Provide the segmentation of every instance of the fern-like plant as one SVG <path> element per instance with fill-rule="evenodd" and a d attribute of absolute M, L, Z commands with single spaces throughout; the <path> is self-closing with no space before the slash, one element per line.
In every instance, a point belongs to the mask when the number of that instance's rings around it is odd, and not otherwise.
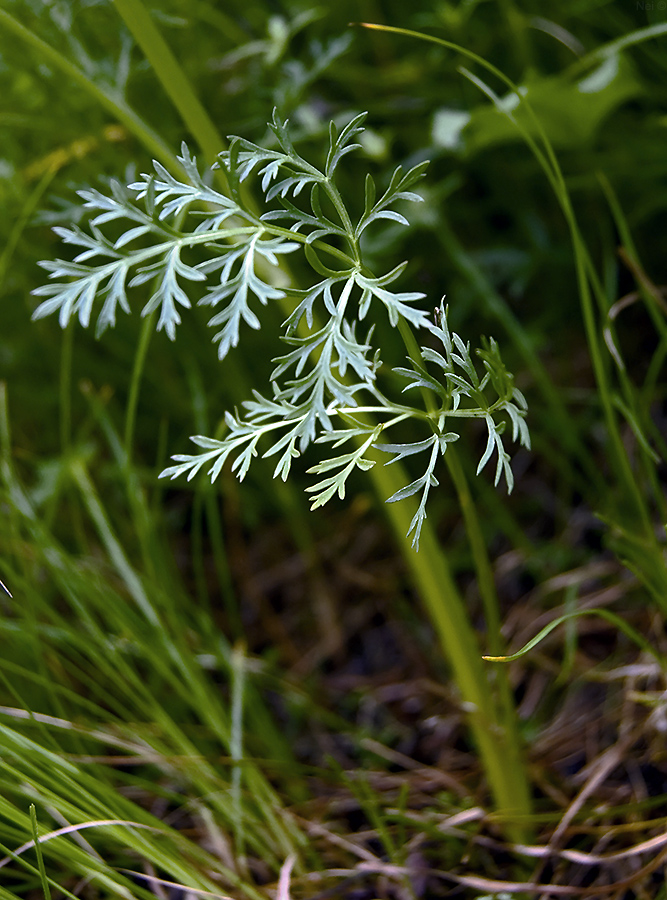
<path fill-rule="evenodd" d="M 422 199 L 411 189 L 424 174 L 426 162 L 404 172 L 398 167 L 380 197 L 370 174 L 366 176 L 364 210 L 355 221 L 338 189 L 336 175 L 342 159 L 357 148 L 365 113 L 354 118 L 340 132 L 332 122 L 325 165 L 320 170 L 296 152 L 284 122 L 275 113 L 271 125 L 276 147 L 268 150 L 237 137 L 218 158 L 229 185 L 229 197 L 213 189 L 184 144 L 180 160 L 188 180 L 181 182 L 156 161 L 155 172 L 126 187 L 114 183 L 109 194 L 90 189 L 80 194 L 91 215 L 88 232 L 74 226 L 55 228 L 64 242 L 79 248 L 72 261 L 45 262 L 51 281 L 34 292 L 45 298 L 35 311 L 34 319 L 57 312 L 63 328 L 74 314 L 87 327 L 98 305 L 96 334 L 115 324 L 118 308 L 129 313 L 132 289 L 151 280 L 156 286 L 141 315 L 160 309 L 157 327 L 174 340 L 182 309 L 190 308 L 189 283 L 201 283 L 205 291 L 197 303 L 213 308 L 210 323 L 220 359 L 239 343 L 242 324 L 259 330 L 261 308 L 286 297 L 294 303 L 281 337 L 288 350 L 276 358 L 268 390 L 254 392 L 241 413 L 226 412 L 226 434 L 220 439 L 198 435 L 191 438 L 200 452 L 176 455 L 161 477 L 193 476 L 205 467 L 213 481 L 228 459 L 241 480 L 257 453 L 277 457 L 274 475 L 287 479 L 292 463 L 312 443 L 348 452 L 328 453 L 308 471 L 322 478 L 306 490 L 313 492 L 313 508 L 324 505 L 335 493 L 344 498 L 347 480 L 354 469 L 368 470 L 375 463 L 368 455 L 372 447 L 389 454 L 388 464 L 412 455 L 424 458 L 423 474 L 388 498 L 391 503 L 419 493 L 421 501 L 408 529 L 417 548 L 430 489 L 438 484 L 435 466 L 458 436 L 457 419 L 483 419 L 489 436 L 477 469 L 478 473 L 496 453 L 495 483 L 504 478 L 510 491 L 514 480 L 503 438 L 505 426 L 511 423 L 512 439 L 529 447 L 525 400 L 505 368 L 495 340 L 485 341 L 474 358 L 469 345 L 449 329 L 445 305 L 436 308 L 435 321 L 416 304 L 425 294 L 392 289 L 407 263 L 377 276 L 364 263 L 361 240 L 365 230 L 383 219 L 408 224 L 396 203 Z M 391 325 L 400 328 L 410 352 L 408 367 L 393 368 L 412 399 L 419 388 L 422 406 L 389 398 L 381 381 L 382 352 L 373 342 L 373 328 L 359 332 L 372 304 L 384 306 Z M 270 274 L 281 256 L 303 252 L 313 274 L 313 283 L 304 289 L 278 289 Z M 260 215 L 251 208 L 241 185 L 253 176 L 258 179 L 267 207 Z M 413 420 L 420 439 L 405 443 L 386 441 L 388 432 L 407 420 Z M 413 332 L 426 332 L 429 344 L 418 349 Z M 121 234 L 115 240 L 107 236 L 111 224 Z"/>

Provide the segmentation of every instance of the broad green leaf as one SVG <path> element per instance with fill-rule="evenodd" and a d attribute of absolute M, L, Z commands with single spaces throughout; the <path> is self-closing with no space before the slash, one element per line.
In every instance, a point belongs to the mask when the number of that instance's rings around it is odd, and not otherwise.
<path fill-rule="evenodd" d="M 631 63 L 624 55 L 607 56 L 593 71 L 576 80 L 567 71 L 557 76 L 532 77 L 519 87 L 519 94 L 511 92 L 502 97 L 495 97 L 493 105 L 484 102 L 472 110 L 440 109 L 434 116 L 432 134 L 435 145 L 466 155 L 471 155 L 491 146 L 522 141 L 522 136 L 513 119 L 529 134 L 536 136 L 536 128 L 525 106 L 530 106 L 552 144 L 562 148 L 578 147 L 591 142 L 604 120 L 619 106 L 641 93 L 643 89 Z"/>

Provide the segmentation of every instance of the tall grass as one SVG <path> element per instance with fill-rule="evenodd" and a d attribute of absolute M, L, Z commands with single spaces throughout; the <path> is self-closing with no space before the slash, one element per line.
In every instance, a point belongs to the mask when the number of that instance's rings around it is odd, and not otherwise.
<path fill-rule="evenodd" d="M 665 522 L 665 505 L 658 486 L 657 465 L 662 461 L 652 446 L 648 431 L 651 427 L 639 389 L 631 382 L 623 361 L 615 354 L 613 372 L 604 338 L 613 316 L 611 309 L 616 298 L 608 296 L 577 218 L 568 187 L 556 153 L 544 127 L 521 89 L 494 66 L 476 54 L 449 41 L 399 28 L 376 25 L 366 27 L 433 42 L 463 55 L 488 72 L 513 93 L 522 115 L 512 111 L 482 79 L 462 68 L 461 72 L 493 102 L 497 111 L 511 122 L 535 156 L 563 213 L 570 233 L 583 322 L 607 434 L 607 450 L 613 482 L 607 493 L 608 500 L 599 512 L 607 521 L 614 549 L 646 587 L 663 615 L 667 614 L 667 563 L 664 550 L 664 536 L 657 531 L 650 496 L 655 496 L 661 520 Z M 657 24 L 634 32 L 599 48 L 576 63 L 573 74 L 585 73 L 611 59 L 622 50 L 667 35 L 667 25 Z M 663 359 L 666 332 L 663 319 L 657 312 L 656 297 L 643 284 L 643 297 L 659 330 L 661 344 L 654 353 L 654 363 Z M 630 253 L 634 255 L 628 227 L 608 185 L 606 193 L 612 205 L 619 231 Z M 635 452 L 638 464 L 634 467 L 622 435 L 621 419 L 636 437 Z M 507 318 L 508 329 L 514 333 L 517 344 L 523 345 L 521 329 Z M 558 402 L 547 389 L 545 398 L 563 421 Z M 545 385 L 538 368 L 539 384 Z"/>
<path fill-rule="evenodd" d="M 191 576 L 183 577 L 175 561 L 164 490 L 152 477 L 166 457 L 167 425 L 148 442 L 141 423 L 151 366 L 153 321 L 144 321 L 128 371 L 126 408 L 118 417 L 105 389 L 76 390 L 77 340 L 71 327 L 63 336 L 59 381 L 60 453 L 40 467 L 32 457 L 9 433 L 13 386 L 0 394 L 0 575 L 14 597 L 3 597 L 0 730 L 0 898 L 11 900 L 38 891 L 78 897 L 86 888 L 125 898 L 153 896 L 170 881 L 198 892 L 259 898 L 275 887 L 285 859 L 295 858 L 294 878 L 329 866 L 298 807 L 308 798 L 307 775 L 276 719 L 270 696 L 297 690 L 288 680 L 275 680 L 269 666 L 246 651 L 221 510 L 222 490 L 199 484 L 186 498 L 191 510 Z M 658 465 L 665 443 L 651 419 L 667 348 L 663 297 L 644 270 L 622 204 L 604 175 L 599 176 L 603 196 L 658 338 L 643 384 L 635 384 L 622 357 L 622 312 L 606 271 L 614 266 L 612 246 L 601 261 L 585 232 L 571 186 L 543 123 L 515 82 L 481 56 L 452 42 L 400 28 L 373 26 L 460 53 L 516 97 L 523 115 L 514 117 L 489 84 L 472 71 L 462 73 L 518 131 L 537 160 L 567 227 L 586 342 L 595 378 L 595 405 L 605 426 L 605 472 L 533 343 L 532 323 L 523 324 L 442 213 L 436 240 L 488 313 L 504 326 L 540 398 L 542 428 L 535 441 L 572 491 L 581 492 L 604 520 L 610 547 L 635 574 L 664 618 L 667 582 L 662 525 L 667 518 Z M 456 577 L 460 563 L 438 536 L 436 515 L 424 523 L 418 555 L 405 537 L 415 509 L 382 502 L 410 479 L 399 468 L 376 465 L 370 472 L 378 507 L 384 510 L 410 582 L 435 633 L 439 655 L 434 670 L 450 669 L 504 836 L 521 841 L 531 831 L 531 786 L 508 678 L 481 655 L 504 656 L 503 615 L 487 547 L 489 518 L 527 554 L 534 549 L 513 509 L 472 484 L 466 458 L 449 454 L 449 473 L 465 527 L 486 629 L 481 641 Z M 219 128 L 140 0 L 119 0 L 115 8 L 133 33 L 152 72 L 155 87 L 172 103 L 182 127 L 210 161 L 223 146 Z M 111 91 L 7 10 L 0 10 L 0 25 L 132 133 L 147 153 L 177 171 L 174 130 L 161 135 L 124 97 Z M 432 840 L 443 857 L 463 854 L 467 835 L 444 836 L 437 824 L 411 819 L 402 794 L 388 811 L 359 776 L 317 771 L 317 777 L 345 782 L 378 836 L 383 860 L 404 867 L 409 834 Z M 319 565 L 304 500 L 291 484 L 275 489 L 263 483 L 304 557 Z M 667 32 L 659 25 L 629 33 L 595 50 L 571 67 L 572 79 Z M 206 434 L 211 411 L 199 367 L 182 351 L 197 430 Z M 231 406 L 247 396 L 248 368 L 239 359 L 225 402 Z M 226 634 L 210 604 L 209 541 L 218 590 L 224 599 Z M 50 171 L 27 199 L 21 229 L 56 171 Z M 304 691 L 297 698 L 315 719 L 328 717 Z M 146 467 L 141 453 L 150 441 L 157 466 Z M 399 51 L 375 46 L 378 59 L 399 59 Z M 525 30 L 518 44 L 530 52 Z M 3 254 L 0 274 L 9 277 Z M 9 248 L 23 239 L 19 229 Z"/>

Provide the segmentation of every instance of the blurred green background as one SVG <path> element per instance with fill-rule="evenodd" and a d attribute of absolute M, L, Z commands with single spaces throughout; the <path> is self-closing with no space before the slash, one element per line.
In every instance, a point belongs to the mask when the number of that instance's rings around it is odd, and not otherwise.
<path fill-rule="evenodd" d="M 214 488 L 204 478 L 165 486 L 156 479 L 172 453 L 190 452 L 189 434 L 213 434 L 225 413 L 267 382 L 282 314 L 268 308 L 261 333 L 245 331 L 237 352 L 220 364 L 206 328 L 209 313 L 195 306 L 183 319 L 176 342 L 142 331 L 140 290 L 132 313 L 96 341 L 91 330 L 31 318 L 45 273 L 38 264 L 66 252 L 50 227 L 85 219 L 75 191 L 148 172 L 156 155 L 167 165 L 184 140 L 201 161 L 207 158 L 156 70 L 124 23 L 147 10 L 217 132 L 265 144 L 273 109 L 287 119 L 302 155 L 321 161 L 330 124 L 368 110 L 362 149 L 341 167 L 341 192 L 362 210 L 365 172 L 386 184 L 394 167 L 431 160 L 407 229 L 390 224 L 368 239 L 366 251 L 379 272 L 409 260 L 400 288 L 423 291 L 431 308 L 446 294 L 452 327 L 476 345 L 479 335 L 494 335 L 529 404 L 533 450 L 515 456 L 516 489 L 509 499 L 494 490 L 487 475 L 471 480 L 510 647 L 515 651 L 556 614 L 609 603 L 664 654 L 664 532 L 667 178 L 667 13 L 662 2 L 571 0 L 551 9 L 538 2 L 279 2 L 153 2 L 4 0 L 0 13 L 0 378 L 7 388 L 1 430 L 0 576 L 17 598 L 2 605 L 0 670 L 3 711 L 0 838 L 11 850 L 31 837 L 28 803 L 36 802 L 41 828 L 108 817 L 175 824 L 165 844 L 145 836 L 128 850 L 119 831 L 105 831 L 101 862 L 73 843 L 50 841 L 47 870 L 63 889 L 91 877 L 90 896 L 152 896 L 149 883 L 118 874 L 135 852 L 165 877 L 196 888 L 261 898 L 275 888 L 282 861 L 295 851 L 297 877 L 349 864 L 345 849 L 322 848 L 307 823 L 334 820 L 341 836 L 369 829 L 358 845 L 402 866 L 409 840 L 428 836 L 432 869 L 467 859 L 490 877 L 528 877 L 525 870 L 466 842 L 473 829 L 447 842 L 429 817 L 468 809 L 486 795 L 449 686 L 446 667 L 417 601 L 417 593 L 368 483 L 357 477 L 355 495 L 309 514 L 304 496 L 308 454 L 287 486 L 271 481 L 272 465 L 258 460 L 241 487 L 228 472 Z M 635 646 L 613 628 L 581 625 L 550 644 L 510 678 L 529 764 L 543 843 L 580 787 L 574 776 L 618 735 L 624 687 L 591 688 L 593 671 L 635 661 Z M 600 367 L 596 374 L 584 324 L 573 240 L 555 192 L 507 113 L 538 139 L 531 109 L 557 156 L 586 249 Z M 483 643 L 484 623 L 473 561 L 454 490 L 445 477 L 429 512 Z M 646 723 L 641 763 L 654 779 L 644 807 L 626 784 L 603 798 L 625 820 L 664 813 L 665 754 Z M 342 770 L 394 775 L 408 756 L 444 772 L 442 743 L 466 772 L 463 788 L 359 781 Z M 521 99 L 461 52 L 404 35 L 363 28 L 364 22 L 420 31 L 460 45 L 493 65 L 518 85 Z M 557 733 L 578 740 L 582 723 L 564 716 L 573 695 L 599 727 L 593 750 L 569 745 L 559 757 Z M 40 874 L 17 864 L 0 897 L 39 896 Z M 611 452 L 604 403 L 613 408 L 631 476 L 625 483 Z M 401 366 L 406 353 L 396 331 L 378 321 L 384 359 Z M 664 674 L 659 666 L 639 686 L 646 722 Z M 131 397 L 133 366 L 144 348 L 147 355 L 138 399 Z M 123 452 L 123 434 L 136 399 L 131 461 Z M 656 542 L 635 537 L 635 502 Z M 383 896 L 432 896 L 413 882 Z M 403 681 L 416 686 L 412 706 L 395 701 Z M 43 716 L 56 716 L 83 730 L 71 735 Z M 139 762 L 108 761 L 113 752 Z"/>

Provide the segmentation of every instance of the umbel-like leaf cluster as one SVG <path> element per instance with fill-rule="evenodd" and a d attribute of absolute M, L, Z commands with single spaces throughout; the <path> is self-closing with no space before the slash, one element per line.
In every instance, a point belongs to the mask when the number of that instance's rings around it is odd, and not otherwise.
<path fill-rule="evenodd" d="M 435 325 L 416 304 L 424 294 L 392 290 L 406 263 L 377 277 L 364 263 L 360 238 L 367 228 L 384 219 L 408 225 L 396 202 L 422 200 L 411 188 L 423 176 L 426 162 L 404 173 L 399 166 L 379 198 L 371 175 L 366 177 L 364 211 L 355 221 L 337 188 L 336 175 L 341 159 L 361 145 L 355 142 L 365 117 L 362 113 L 340 131 L 331 123 L 327 159 L 321 171 L 296 152 L 284 123 L 275 115 L 271 125 L 277 148 L 268 150 L 237 137 L 218 159 L 229 186 L 228 196 L 213 189 L 184 145 L 179 160 L 188 180 L 181 182 L 156 161 L 154 173 L 126 187 L 113 183 L 110 194 L 88 189 L 80 194 L 91 215 L 87 232 L 75 226 L 55 229 L 64 242 L 79 249 L 72 261 L 44 262 L 51 281 L 34 292 L 45 298 L 33 314 L 36 319 L 57 312 L 63 328 L 74 315 L 87 327 L 97 308 L 96 334 L 115 324 L 118 308 L 129 313 L 132 290 L 150 281 L 154 287 L 141 315 L 159 310 L 157 327 L 175 339 L 181 309 L 191 308 L 192 283 L 199 282 L 200 305 L 212 307 L 210 322 L 221 360 L 239 342 L 242 323 L 259 330 L 261 309 L 271 302 L 294 300 L 281 337 L 288 351 L 276 358 L 268 394 L 255 391 L 240 413 L 225 413 L 226 433 L 220 440 L 199 435 L 191 438 L 200 452 L 177 456 L 161 476 L 191 478 L 204 467 L 213 481 L 229 458 L 238 478 L 243 479 L 262 442 L 263 456 L 276 458 L 275 474 L 286 480 L 292 463 L 313 442 L 338 448 L 347 443 L 351 451 L 325 458 L 308 471 L 324 478 L 311 487 L 314 508 L 325 503 L 336 493 L 342 498 L 352 470 L 372 468 L 371 446 L 391 455 L 389 462 L 422 454 L 426 460 L 424 474 L 389 498 L 389 503 L 419 493 L 420 503 L 410 528 L 417 547 L 430 489 L 437 485 L 435 465 L 460 434 L 452 429 L 453 419 L 483 418 L 489 436 L 477 472 L 496 454 L 496 485 L 503 476 L 510 491 L 514 480 L 503 441 L 504 426 L 511 423 L 513 440 L 529 447 L 525 400 L 505 368 L 493 339 L 477 351 L 483 372 L 479 372 L 468 345 L 448 328 L 446 308 L 437 309 Z M 373 345 L 373 329 L 357 334 L 372 304 L 384 306 L 391 324 L 406 334 L 426 329 L 430 345 L 410 354 L 410 368 L 393 369 L 405 381 L 404 393 L 419 389 L 421 407 L 392 402 L 377 386 L 382 351 Z M 283 290 L 274 283 L 280 257 L 301 251 L 315 276 L 308 288 Z M 423 437 L 412 443 L 385 443 L 388 430 L 410 419 L 420 424 Z M 258 177 L 267 209 L 260 214 L 249 205 L 243 182 Z"/>

